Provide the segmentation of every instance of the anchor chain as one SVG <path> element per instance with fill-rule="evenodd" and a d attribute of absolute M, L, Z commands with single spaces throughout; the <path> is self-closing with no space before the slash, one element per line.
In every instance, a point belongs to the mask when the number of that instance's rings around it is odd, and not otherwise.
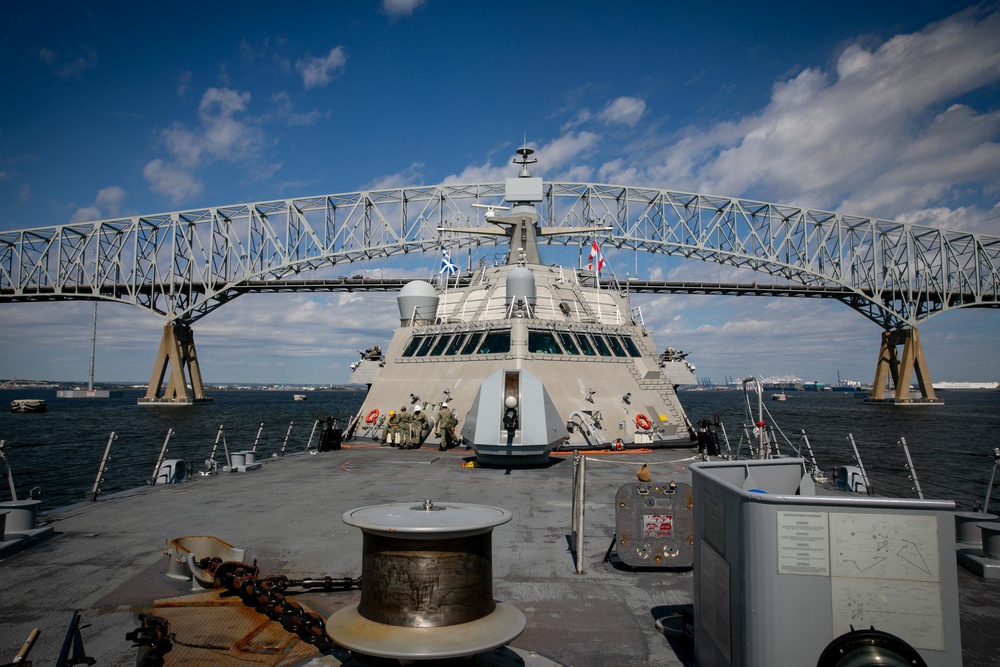
<path fill-rule="evenodd" d="M 329 591 L 348 591 L 360 587 L 361 578 L 341 578 L 323 577 L 294 579 L 276 573 L 260 578 L 256 561 L 252 564 L 230 561 L 216 557 L 197 560 L 198 567 L 213 575 L 213 585 L 240 596 L 244 604 L 280 623 L 284 629 L 322 650 L 334 646 L 325 633 L 326 618 L 287 598 L 286 591 L 291 587 Z M 140 649 L 137 665 L 141 667 L 162 667 L 165 655 L 171 651 L 174 645 L 211 650 L 230 650 L 225 646 L 184 642 L 178 639 L 175 633 L 169 631 L 169 622 L 165 618 L 148 614 L 139 614 L 140 627 L 126 634 L 126 639 Z"/>
<path fill-rule="evenodd" d="M 360 579 L 345 578 L 337 579 L 331 577 L 292 579 L 284 575 L 268 575 L 260 579 L 258 566 L 235 562 L 219 563 L 213 572 L 215 584 L 239 595 L 244 603 L 280 623 L 283 628 L 316 645 L 326 645 L 330 643 L 325 631 L 325 618 L 286 597 L 286 590 L 291 587 L 332 591 L 348 591 L 354 588 L 360 588 Z"/>

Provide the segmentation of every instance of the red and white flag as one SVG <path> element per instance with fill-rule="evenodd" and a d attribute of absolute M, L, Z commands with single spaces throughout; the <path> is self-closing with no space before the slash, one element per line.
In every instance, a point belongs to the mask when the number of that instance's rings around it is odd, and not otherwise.
<path fill-rule="evenodd" d="M 594 259 L 597 258 L 597 272 L 603 269 L 605 264 L 605 260 L 600 252 L 597 242 L 595 239 L 592 243 L 592 247 L 589 255 L 587 269 L 589 270 L 593 270 Z"/>

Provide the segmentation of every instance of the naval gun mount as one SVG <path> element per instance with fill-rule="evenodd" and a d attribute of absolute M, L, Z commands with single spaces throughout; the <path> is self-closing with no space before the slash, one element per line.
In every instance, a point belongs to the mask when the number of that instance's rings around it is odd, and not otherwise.
<path fill-rule="evenodd" d="M 482 382 L 471 406 L 461 431 L 462 436 L 474 446 L 479 462 L 489 465 L 528 465 L 546 463 L 551 451 L 567 439 L 569 434 L 564 422 L 541 381 L 526 371 L 522 370 L 499 370 Z"/>

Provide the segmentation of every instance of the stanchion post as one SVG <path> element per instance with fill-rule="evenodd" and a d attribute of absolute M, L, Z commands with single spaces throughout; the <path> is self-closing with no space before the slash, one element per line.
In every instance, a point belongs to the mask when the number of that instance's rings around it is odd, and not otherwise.
<path fill-rule="evenodd" d="M 585 468 L 586 458 L 577 452 L 574 457 L 573 500 L 572 535 L 573 547 L 576 563 L 576 574 L 584 574 L 583 560 L 584 550 L 585 486 L 586 473 Z"/>

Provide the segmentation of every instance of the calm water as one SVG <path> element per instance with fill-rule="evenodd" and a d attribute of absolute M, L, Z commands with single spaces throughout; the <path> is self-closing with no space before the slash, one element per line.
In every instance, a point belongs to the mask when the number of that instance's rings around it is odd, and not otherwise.
<path fill-rule="evenodd" d="M 804 429 L 820 466 L 829 477 L 837 465 L 853 463 L 853 452 L 847 434 L 853 434 L 872 485 L 877 493 L 891 496 L 917 497 L 908 478 L 905 454 L 898 441 L 903 437 L 910 451 L 917 477 L 925 497 L 953 500 L 967 510 L 976 499 L 983 502 L 993 463 L 993 450 L 1000 445 L 1000 391 L 951 390 L 938 394 L 945 402 L 943 406 L 903 407 L 869 405 L 849 392 L 788 392 L 785 402 L 770 401 L 770 392 L 765 392 L 764 407 L 792 444 L 801 447 L 804 439 L 798 434 Z M 734 451 L 741 438 L 745 412 L 743 391 L 703 392 L 681 392 L 681 399 L 692 422 L 719 414 Z M 991 508 L 1000 510 L 1000 487 L 995 486 L 991 498 Z M 742 453 L 747 453 L 745 438 Z M 994 484 L 1000 483 L 1000 471 Z"/>
<path fill-rule="evenodd" d="M 0 390 L 0 441 L 5 439 L 19 497 L 25 497 L 33 487 L 41 487 L 42 511 L 84 500 L 94 483 L 111 431 L 118 436 L 112 446 L 110 465 L 103 476 L 102 493 L 112 493 L 144 485 L 152 475 L 169 428 L 173 430 L 166 458 L 182 459 L 201 471 L 212 450 L 220 424 L 224 426 L 225 441 L 230 451 L 250 450 L 262 422 L 264 426 L 257 446 L 258 460 L 280 451 L 292 424 L 286 447 L 288 453 L 304 450 L 316 419 L 339 418 L 343 426 L 361 405 L 364 391 L 308 391 L 308 401 L 292 401 L 293 391 L 209 391 L 214 400 L 211 404 L 186 407 L 140 407 L 136 403 L 143 391 L 125 391 L 120 399 L 57 399 L 54 390 Z M 47 401 L 48 412 L 39 414 L 17 414 L 6 411 L 14 398 L 41 398 Z M 9 499 L 6 480 L 0 482 L 0 498 Z M 221 441 L 216 460 L 225 461 Z M 312 446 L 318 446 L 318 428 Z"/>
<path fill-rule="evenodd" d="M 118 435 L 101 489 L 105 494 L 142 486 L 151 476 L 168 430 L 173 428 L 166 457 L 183 459 L 201 470 L 212 449 L 220 423 L 225 426 L 225 439 L 230 451 L 251 449 L 261 423 L 265 424 L 257 448 L 261 459 L 279 451 L 292 424 L 286 452 L 303 451 L 315 421 L 337 416 L 343 425 L 362 403 L 363 391 L 310 391 L 306 402 L 293 402 L 292 391 L 212 391 L 213 404 L 184 408 L 137 407 L 140 391 L 127 391 L 119 399 L 56 399 L 54 390 L 4 390 L 0 392 L 0 439 L 7 441 L 8 455 L 20 498 L 38 486 L 46 510 L 83 500 L 93 485 L 104 449 L 112 430 Z M 1000 391 L 942 391 L 945 406 L 905 408 L 866 405 L 849 392 L 787 392 L 787 402 L 765 401 L 765 407 L 794 445 L 801 446 L 800 431 L 805 428 L 818 462 L 828 475 L 838 464 L 853 463 L 848 434 L 853 433 L 875 491 L 888 495 L 916 497 L 907 478 L 904 453 L 897 441 L 905 437 L 925 496 L 956 500 L 964 509 L 983 499 L 993 463 L 992 448 L 1000 446 Z M 734 451 L 740 442 L 745 415 L 743 393 L 738 391 L 681 392 L 681 399 L 692 422 L 719 415 Z M 50 409 L 44 414 L 15 414 L 5 411 L 14 398 L 43 398 Z M 1000 509 L 1000 489 L 995 488 L 990 508 Z M 8 498 L 7 484 L 0 484 L 0 498 Z"/>

